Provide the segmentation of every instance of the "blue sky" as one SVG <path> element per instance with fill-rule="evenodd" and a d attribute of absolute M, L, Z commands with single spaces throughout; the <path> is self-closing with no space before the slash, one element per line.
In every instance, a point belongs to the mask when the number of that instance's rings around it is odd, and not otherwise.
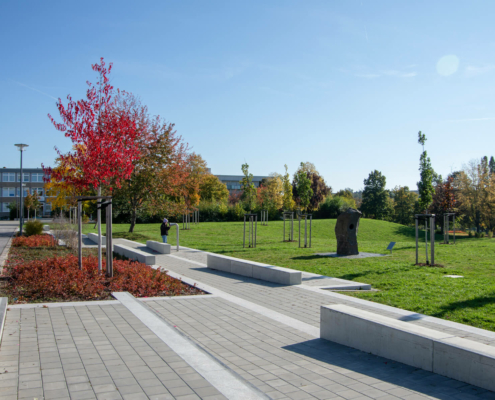
<path fill-rule="evenodd" d="M 113 86 L 138 94 L 152 114 L 158 114 L 176 124 L 176 129 L 217 174 L 241 174 L 241 163 L 248 162 L 255 176 L 283 171 L 287 163 L 292 174 L 301 161 L 312 161 L 334 191 L 348 186 L 358 191 L 371 170 L 378 169 L 387 177 L 387 187 L 406 185 L 416 189 L 421 148 L 416 139 L 419 129 L 429 138 L 426 146 L 436 172 L 446 175 L 476 157 L 495 155 L 495 23 L 495 2 L 489 1 L 287 1 L 187 1 L 51 2 L 3 0 L 0 6 L 0 137 L 0 167 L 17 167 L 20 158 L 13 145 L 21 141 L 30 144 L 25 156 L 27 166 L 53 165 L 56 155 L 54 145 L 67 152 L 71 143 L 52 126 L 46 114 L 56 114 L 55 99 L 71 94 L 75 99 L 85 96 L 85 82 L 96 77 L 89 66 L 101 57 L 115 64 L 111 76 Z"/>

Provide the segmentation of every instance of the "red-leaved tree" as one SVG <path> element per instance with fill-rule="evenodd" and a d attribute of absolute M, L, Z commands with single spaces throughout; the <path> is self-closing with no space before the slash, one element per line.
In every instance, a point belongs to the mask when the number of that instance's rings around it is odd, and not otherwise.
<path fill-rule="evenodd" d="M 126 109 L 116 107 L 113 98 L 115 92 L 113 86 L 109 82 L 108 75 L 111 71 L 112 63 L 106 69 L 103 57 L 100 64 L 92 64 L 92 69 L 99 74 L 99 81 L 95 84 L 88 81 L 88 88 L 85 99 L 74 101 L 71 96 L 67 96 L 68 103 L 65 107 L 59 98 L 57 106 L 62 122 L 57 122 L 50 114 L 48 115 L 57 130 L 64 132 L 65 136 L 72 139 L 74 151 L 63 154 L 56 148 L 62 164 L 69 167 L 69 171 L 65 171 L 64 176 L 58 176 L 59 171 L 47 167 L 44 172 L 58 180 L 70 180 L 69 184 L 86 189 L 90 188 L 99 189 L 104 186 L 111 190 L 113 185 L 119 187 L 122 180 L 130 177 L 134 166 L 133 162 L 140 157 L 139 147 L 135 144 L 138 133 L 135 117 Z"/>

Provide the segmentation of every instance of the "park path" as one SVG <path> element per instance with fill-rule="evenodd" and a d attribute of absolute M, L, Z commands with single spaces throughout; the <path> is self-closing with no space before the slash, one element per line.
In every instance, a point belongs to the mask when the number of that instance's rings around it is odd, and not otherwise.
<path fill-rule="evenodd" d="M 8 253 L 8 248 L 6 248 L 12 236 L 19 224 L 17 221 L 0 221 L 0 273 L 2 272 L 3 262 L 7 259 Z"/>
<path fill-rule="evenodd" d="M 156 255 L 157 266 L 168 269 L 170 274 L 209 289 L 213 295 L 180 297 L 165 299 L 141 299 L 146 311 L 173 328 L 215 361 L 216 367 L 230 372 L 234 383 L 254 388 L 261 393 L 259 399 L 383 399 L 495 399 L 495 393 L 451 379 L 330 342 L 319 338 L 319 309 L 322 304 L 342 303 L 438 329 L 450 329 L 476 340 L 492 343 L 493 333 L 474 329 L 463 332 L 457 324 L 446 324 L 431 318 L 416 318 L 414 314 L 334 293 L 323 292 L 312 284 L 288 287 L 212 270 L 205 268 L 206 253 L 192 249 L 183 248 L 168 255 Z M 111 400 L 171 399 L 186 400 L 204 400 L 246 399 L 239 395 L 223 396 L 214 381 L 206 379 L 199 370 L 179 356 L 167 338 L 157 334 L 157 322 L 147 323 L 141 312 L 136 312 L 121 300 L 101 302 L 10 306 L 0 349 L 0 400 L 34 399 Z"/>

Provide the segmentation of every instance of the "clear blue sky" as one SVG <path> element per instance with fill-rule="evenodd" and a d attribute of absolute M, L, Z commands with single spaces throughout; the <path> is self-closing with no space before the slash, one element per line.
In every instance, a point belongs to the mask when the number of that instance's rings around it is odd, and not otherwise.
<path fill-rule="evenodd" d="M 56 114 L 55 99 L 70 94 L 76 99 L 84 96 L 85 82 L 96 77 L 89 66 L 101 57 L 115 65 L 111 77 L 114 86 L 137 94 L 152 112 L 176 124 L 177 131 L 208 163 L 214 174 L 241 174 L 241 163 L 248 162 L 255 176 L 282 171 L 286 162 L 292 174 L 301 161 L 312 161 L 334 191 L 348 186 L 358 191 L 371 170 L 378 169 L 387 177 L 387 188 L 404 184 L 416 189 L 420 151 L 416 135 L 420 129 L 428 136 L 427 147 L 434 169 L 445 176 L 473 158 L 495 155 L 495 23 L 495 1 L 482 1 L 285 1 L 121 1 L 117 2 L 25 1 L 2 0 L 0 7 L 0 138 L 0 167 L 17 167 L 20 158 L 13 143 L 24 142 L 31 145 L 25 154 L 27 166 L 53 165 L 56 146 L 67 152 L 71 143 L 51 126 L 47 113 Z"/>

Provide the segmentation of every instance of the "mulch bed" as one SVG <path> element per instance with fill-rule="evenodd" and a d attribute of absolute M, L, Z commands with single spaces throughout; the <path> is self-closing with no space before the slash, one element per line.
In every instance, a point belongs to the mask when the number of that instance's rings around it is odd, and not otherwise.
<path fill-rule="evenodd" d="M 67 249 L 59 246 L 21 247 L 12 247 L 0 281 L 0 296 L 9 297 L 9 304 L 16 304 L 50 302 L 63 302 L 97 300 L 112 300 L 111 292 L 120 291 L 127 291 L 137 297 L 153 297 L 207 294 L 205 292 L 144 264 L 129 260 L 114 260 L 114 277 L 110 278 L 106 277 L 104 273 L 98 273 L 96 253 L 96 249 L 84 249 L 83 254 L 83 270 L 79 270 L 77 256 Z M 105 271 L 105 258 L 103 254 L 103 271 Z"/>

